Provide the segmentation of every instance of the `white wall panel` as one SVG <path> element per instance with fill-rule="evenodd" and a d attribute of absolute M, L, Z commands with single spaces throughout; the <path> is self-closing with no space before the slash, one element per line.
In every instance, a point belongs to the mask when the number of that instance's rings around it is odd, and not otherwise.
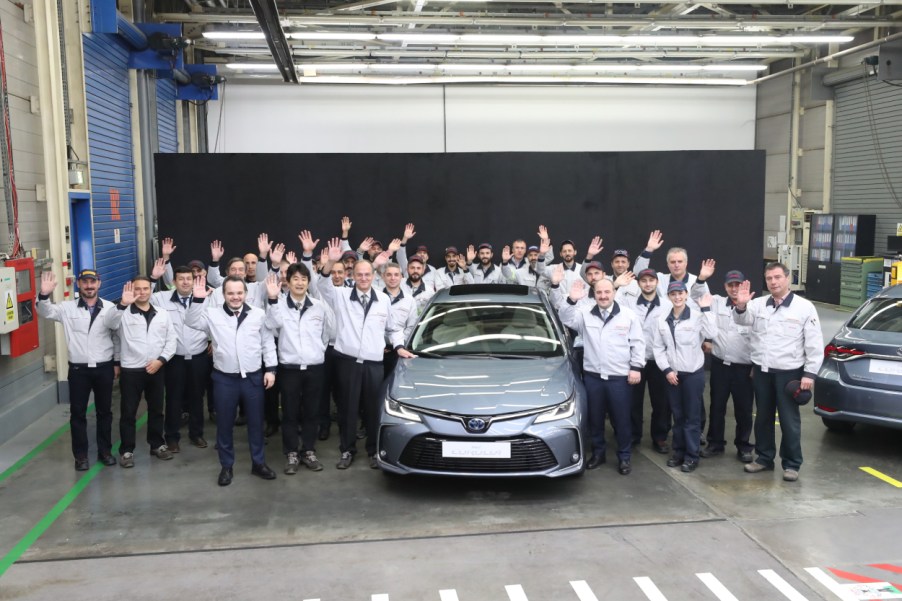
<path fill-rule="evenodd" d="M 650 87 L 479 87 L 471 86 L 419 87 L 231 85 L 226 91 L 224 103 L 209 103 L 208 136 L 211 150 L 218 134 L 220 104 L 225 104 L 217 152 L 390 152 L 565 151 L 745 150 L 754 148 L 756 90 L 752 88 Z"/>

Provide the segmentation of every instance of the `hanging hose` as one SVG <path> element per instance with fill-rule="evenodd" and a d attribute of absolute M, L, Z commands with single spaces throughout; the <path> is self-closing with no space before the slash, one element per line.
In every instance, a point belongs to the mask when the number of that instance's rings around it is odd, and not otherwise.
<path fill-rule="evenodd" d="M 18 257 L 21 252 L 21 244 L 19 227 L 17 191 L 15 181 L 13 161 L 13 151 L 11 131 L 5 58 L 5 53 L 3 45 L 2 24 L 0 22 L 0 103 L 2 103 L 3 118 L 4 140 L 0 140 L 0 148 L 3 160 L 3 179 L 8 205 L 12 210 L 8 212 L 10 219 L 9 227 L 10 235 L 10 246 L 9 257 Z"/>

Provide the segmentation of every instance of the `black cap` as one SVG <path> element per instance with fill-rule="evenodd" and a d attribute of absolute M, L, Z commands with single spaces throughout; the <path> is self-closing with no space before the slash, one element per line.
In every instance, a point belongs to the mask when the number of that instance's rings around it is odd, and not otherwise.
<path fill-rule="evenodd" d="M 492 245 L 486 242 L 482 242 L 478 247 L 478 250 L 486 249 L 493 250 L 493 249 Z"/>
<path fill-rule="evenodd" d="M 77 277 L 78 280 L 85 279 L 89 279 L 100 280 L 100 275 L 96 270 L 92 269 L 82 269 L 79 273 Z"/>
<path fill-rule="evenodd" d="M 629 259 L 629 254 L 627 250 L 622 249 L 618 249 L 613 252 L 613 257 L 615 258 L 619 256 L 625 257 L 625 258 Z"/>
<path fill-rule="evenodd" d="M 356 252 L 352 250 L 347 250 L 349 251 L 346 251 L 342 254 L 341 259 L 343 261 L 347 259 L 352 258 L 356 260 L 358 259 L 358 256 Z"/>
<path fill-rule="evenodd" d="M 735 270 L 731 270 L 726 273 L 725 278 L 725 282 L 726 284 L 745 281 L 744 275 L 741 271 Z"/>
<path fill-rule="evenodd" d="M 806 405 L 811 400 L 812 396 L 811 390 L 803 390 L 801 387 L 801 380 L 793 380 L 788 382 L 784 390 L 799 406 Z"/>

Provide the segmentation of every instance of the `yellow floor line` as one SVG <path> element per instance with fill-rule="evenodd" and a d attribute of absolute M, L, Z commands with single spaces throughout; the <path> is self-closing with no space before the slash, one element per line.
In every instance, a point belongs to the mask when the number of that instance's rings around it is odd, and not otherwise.
<path fill-rule="evenodd" d="M 902 482 L 901 482 L 874 469 L 870 467 L 860 467 L 859 469 L 897 488 L 902 488 Z"/>

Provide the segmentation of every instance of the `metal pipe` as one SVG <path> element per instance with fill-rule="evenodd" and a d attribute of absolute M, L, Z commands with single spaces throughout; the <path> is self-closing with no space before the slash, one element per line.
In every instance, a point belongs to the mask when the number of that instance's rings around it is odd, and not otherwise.
<path fill-rule="evenodd" d="M 156 136 L 155 86 L 151 86 L 150 71 L 138 70 L 136 91 L 138 114 L 138 130 L 139 134 L 138 149 L 140 156 L 141 187 L 143 200 L 143 219 L 144 239 L 138 241 L 146 252 L 144 266 L 148 273 L 156 256 L 157 222 L 154 163 L 154 155 Z M 133 0 L 133 8 L 136 21 L 143 22 L 145 18 L 144 0 Z"/>
<path fill-rule="evenodd" d="M 538 60 L 590 61 L 600 59 L 678 57 L 731 59 L 740 58 L 739 53 L 686 49 L 668 51 L 654 50 L 617 50 L 593 52 L 576 52 L 496 51 L 417 50 L 406 49 L 402 52 L 395 50 L 377 50 L 329 49 L 313 48 L 307 49 L 294 47 L 291 53 L 296 57 L 308 56 L 315 57 L 353 57 L 396 58 L 400 56 L 408 58 L 446 59 L 457 58 L 461 59 Z M 269 48 L 228 50 L 198 46 L 198 49 L 235 56 L 270 56 Z M 742 52 L 741 58 L 789 58 L 802 57 L 806 54 L 802 51 Z"/>
<path fill-rule="evenodd" d="M 755 84 L 756 85 L 773 79 L 779 77 L 799 71 L 811 68 L 817 65 L 834 60 L 844 56 L 872 48 L 898 39 L 902 39 L 902 31 L 852 48 L 830 54 L 812 61 L 791 68 L 786 70 L 749 81 L 749 85 Z"/>
<path fill-rule="evenodd" d="M 148 46 L 147 38 L 144 33 L 137 28 L 134 24 L 126 19 L 122 14 L 117 11 L 117 27 L 119 35 L 130 45 L 136 50 L 145 50 Z M 135 10 L 135 15 L 139 14 Z"/>

